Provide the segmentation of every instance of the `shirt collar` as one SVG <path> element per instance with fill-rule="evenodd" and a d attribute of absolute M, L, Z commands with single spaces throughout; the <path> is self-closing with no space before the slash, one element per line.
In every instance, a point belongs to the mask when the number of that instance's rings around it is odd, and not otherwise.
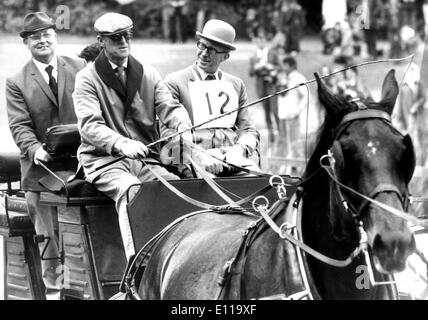
<path fill-rule="evenodd" d="M 46 72 L 46 70 L 45 70 L 48 65 L 50 65 L 53 67 L 53 71 L 57 71 L 58 69 L 58 64 L 57 57 L 55 54 L 49 64 L 46 64 L 39 61 L 33 58 L 33 61 L 34 63 L 41 73 Z"/>
<path fill-rule="evenodd" d="M 109 60 L 108 60 L 110 64 L 111 65 L 113 70 L 114 70 L 118 67 L 120 67 L 111 61 Z M 128 58 L 127 56 L 122 66 L 126 67 L 125 68 L 126 70 L 128 63 Z"/>
<path fill-rule="evenodd" d="M 208 75 L 210 75 L 210 73 L 207 73 L 203 70 L 196 64 L 196 67 L 202 78 L 202 80 L 205 80 Z M 213 74 L 216 78 L 216 80 L 219 80 L 219 70 L 218 70 Z"/>

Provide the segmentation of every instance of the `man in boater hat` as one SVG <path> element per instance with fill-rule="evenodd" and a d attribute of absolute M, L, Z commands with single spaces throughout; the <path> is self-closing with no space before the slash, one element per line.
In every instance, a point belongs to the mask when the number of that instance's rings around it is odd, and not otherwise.
<path fill-rule="evenodd" d="M 36 233 L 45 236 L 49 241 L 43 258 L 51 258 L 42 261 L 42 275 L 46 289 L 46 299 L 55 300 L 60 298 L 61 269 L 60 256 L 58 248 L 58 224 L 56 207 L 51 207 L 40 204 L 40 191 L 47 191 L 37 182 L 48 173 L 39 164 L 49 162 L 49 166 L 53 171 L 70 170 L 75 170 L 75 162 L 68 167 L 66 161 L 54 161 L 42 146 L 47 128 L 61 124 L 72 124 L 77 122 L 74 110 L 71 93 L 74 87 L 75 75 L 85 64 L 84 60 L 56 55 L 57 37 L 55 30 L 55 25 L 51 18 L 45 12 L 31 12 L 24 17 L 23 28 L 20 35 L 32 58 L 17 74 L 7 79 L 6 84 L 6 94 L 9 125 L 14 140 L 20 150 L 21 186 L 25 193 L 29 215 L 34 225 Z M 41 242 L 40 249 L 44 248 L 46 242 Z"/>
<path fill-rule="evenodd" d="M 242 80 L 219 69 L 220 64 L 230 58 L 230 52 L 236 49 L 233 43 L 235 36 L 235 29 L 229 24 L 221 20 L 213 19 L 206 22 L 202 32 L 196 32 L 197 40 L 197 58 L 195 64 L 166 76 L 165 81 L 173 96 L 181 102 L 187 110 L 194 125 L 196 125 L 245 105 L 247 101 L 247 94 L 245 86 Z M 259 134 L 255 127 L 248 109 L 241 109 L 228 115 L 211 122 L 195 130 L 194 135 L 195 142 L 209 154 L 192 150 L 192 155 L 199 159 L 204 169 L 214 175 L 227 175 L 233 172 L 221 159 L 239 166 L 245 166 L 258 170 Z M 168 136 L 172 133 L 161 126 L 163 136 Z"/>
<path fill-rule="evenodd" d="M 127 259 L 136 252 L 127 215 L 126 201 L 128 188 L 144 181 L 155 180 L 155 175 L 139 160 L 144 158 L 158 160 L 159 151 L 156 143 L 150 151 L 147 145 L 159 139 L 157 127 L 157 119 L 174 132 L 188 130 L 191 125 L 187 112 L 181 104 L 173 98 L 158 72 L 152 67 L 146 64 L 142 64 L 130 54 L 133 23 L 129 17 L 121 14 L 109 12 L 97 19 L 94 25 L 98 41 L 103 49 L 94 62 L 78 73 L 73 98 L 82 142 L 78 152 L 79 161 L 83 168 L 86 180 L 115 201 L 118 214 L 121 233 Z M 161 166 L 149 164 L 150 168 L 166 179 L 179 179 Z M 100 170 L 95 170 L 120 156 L 126 156 L 122 160 L 109 165 Z M 191 140 L 192 136 L 189 131 L 182 135 L 184 139 Z M 131 188 L 130 200 L 139 189 Z"/>

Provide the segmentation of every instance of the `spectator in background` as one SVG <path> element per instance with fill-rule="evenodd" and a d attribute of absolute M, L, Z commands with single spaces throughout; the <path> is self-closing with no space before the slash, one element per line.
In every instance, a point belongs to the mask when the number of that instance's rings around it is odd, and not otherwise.
<path fill-rule="evenodd" d="M 382 4 L 381 0 L 363 0 L 363 4 L 368 10 L 368 17 L 369 21 L 366 24 L 364 31 L 365 38 L 367 46 L 368 55 L 372 57 L 373 59 L 377 59 L 380 52 L 378 51 L 377 44 L 378 34 L 380 25 L 380 19 L 382 12 Z"/>
<path fill-rule="evenodd" d="M 396 127 L 404 133 L 408 133 L 412 137 L 416 153 L 416 161 L 417 165 L 424 165 L 426 155 L 423 146 L 423 137 L 426 124 L 425 118 L 426 88 L 420 76 L 421 71 L 418 65 L 414 62 L 412 62 L 406 74 L 400 90 L 397 107 L 394 111 L 396 118 Z"/>
<path fill-rule="evenodd" d="M 256 88 L 258 97 L 261 98 L 276 92 L 276 77 L 280 63 L 278 51 L 272 44 L 271 40 L 273 35 L 267 34 L 264 29 L 259 28 L 257 32 L 256 36 L 253 40 L 257 46 L 257 50 L 250 60 L 250 68 L 249 75 L 256 78 Z M 275 140 L 272 122 L 273 117 L 278 130 L 279 130 L 279 122 L 277 106 L 277 97 L 274 97 L 263 101 L 263 106 L 265 114 L 265 119 L 269 135 L 269 140 L 272 144 Z"/>
<path fill-rule="evenodd" d="M 291 151 L 292 142 L 297 141 L 300 135 L 300 116 L 302 112 L 308 105 L 308 90 L 304 85 L 279 95 L 278 100 L 278 116 L 280 120 L 280 132 L 281 140 L 285 142 L 285 154 L 288 155 Z M 277 91 L 283 90 L 288 88 L 292 88 L 307 81 L 306 79 L 297 69 L 297 63 L 294 57 L 288 56 L 282 59 L 280 71 L 278 75 L 278 82 Z"/>
<path fill-rule="evenodd" d="M 258 18 L 257 11 L 255 8 L 248 8 L 246 14 L 245 19 L 246 31 L 249 38 L 249 39 L 253 39 L 256 35 L 256 33 L 260 25 L 257 18 Z"/>
<path fill-rule="evenodd" d="M 187 21 L 186 16 L 184 13 L 184 8 L 187 3 L 187 0 L 173 0 L 168 3 L 174 9 L 170 17 L 170 39 L 173 43 L 177 42 L 181 43 L 186 41 L 187 36 L 186 35 Z"/>
<path fill-rule="evenodd" d="M 349 101 L 356 99 L 365 99 L 371 97 L 371 93 L 363 83 L 359 77 L 357 68 L 351 68 L 332 76 L 332 85 L 334 93 L 342 96 Z M 350 57 L 341 55 L 334 58 L 332 72 L 334 72 L 350 67 L 353 63 L 353 59 Z"/>
<path fill-rule="evenodd" d="M 283 1 L 279 15 L 282 16 L 279 18 L 280 22 L 280 31 L 285 34 L 286 42 L 285 52 L 288 54 L 292 54 L 294 55 L 300 52 L 300 41 L 302 36 L 302 32 L 306 24 L 305 15 L 303 8 L 298 4 L 296 0 L 286 0 L 288 1 Z"/>
<path fill-rule="evenodd" d="M 91 62 L 95 61 L 95 60 L 101 51 L 102 49 L 101 45 L 97 42 L 87 46 L 79 53 L 78 57 L 84 59 L 87 63 Z"/>

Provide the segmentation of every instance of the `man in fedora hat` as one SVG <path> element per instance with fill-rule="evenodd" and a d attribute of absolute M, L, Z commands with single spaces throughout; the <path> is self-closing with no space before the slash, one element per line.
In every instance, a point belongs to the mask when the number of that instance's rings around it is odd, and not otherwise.
<path fill-rule="evenodd" d="M 30 51 L 32 58 L 18 73 L 7 79 L 6 86 L 7 109 L 10 129 L 13 137 L 21 153 L 20 159 L 21 171 L 21 187 L 25 192 L 29 215 L 34 224 L 36 232 L 50 238 L 49 244 L 45 253 L 45 258 L 55 258 L 42 261 L 42 270 L 47 299 L 59 299 L 59 283 L 58 276 L 61 272 L 58 248 L 58 225 L 56 208 L 40 205 L 40 191 L 46 190 L 37 182 L 48 173 L 40 166 L 40 162 L 50 162 L 50 166 L 54 171 L 66 169 L 65 164 L 53 161 L 42 145 L 46 129 L 55 125 L 76 123 L 77 119 L 75 115 L 71 93 L 74 87 L 75 74 L 86 65 L 83 60 L 56 55 L 57 37 L 56 39 L 55 25 L 47 14 L 43 12 L 31 12 L 24 17 L 23 28 L 20 34 L 26 47 Z M 40 243 L 40 248 L 44 248 L 44 243 Z"/>
<path fill-rule="evenodd" d="M 114 200 L 119 217 L 119 224 L 126 256 L 128 260 L 135 252 L 134 244 L 127 214 L 126 201 L 128 189 L 130 189 L 130 200 L 139 189 L 129 187 L 157 178 L 155 172 L 167 179 L 179 179 L 161 166 L 149 163 L 150 168 L 144 166 L 140 159 L 145 158 L 159 160 L 159 150 L 156 144 L 149 150 L 147 145 L 159 139 L 157 127 L 157 118 L 175 132 L 190 129 L 190 120 L 184 107 L 174 99 L 157 71 L 149 65 L 140 63 L 130 52 L 133 23 L 129 17 L 118 13 L 109 12 L 98 18 L 94 25 L 98 41 L 103 49 L 94 62 L 78 73 L 73 98 L 80 132 L 83 139 L 78 152 L 79 160 L 83 168 L 86 180 L 90 182 L 99 190 Z M 109 165 L 98 171 L 99 167 L 116 159 L 120 156 L 126 156 L 122 160 Z M 188 140 L 192 139 L 191 133 L 187 132 L 182 137 Z"/>
<path fill-rule="evenodd" d="M 219 69 L 220 65 L 230 57 L 230 52 L 236 49 L 233 43 L 235 36 L 235 29 L 229 24 L 221 20 L 213 19 L 206 22 L 202 32 L 196 32 L 197 38 L 197 58 L 195 63 L 186 68 L 170 74 L 166 76 L 165 81 L 173 96 L 181 102 L 187 110 L 194 125 L 200 124 L 212 118 L 236 109 L 245 105 L 247 101 L 247 94 L 245 86 L 242 80 Z M 227 175 L 233 172 L 222 160 L 240 166 L 248 166 L 252 169 L 258 169 L 258 152 L 260 136 L 253 123 L 249 110 L 245 108 L 232 113 L 207 124 L 195 130 L 194 137 L 197 144 L 207 151 L 205 152 L 192 152 L 205 170 L 214 175 Z M 161 125 L 162 135 L 168 137 L 171 133 Z"/>

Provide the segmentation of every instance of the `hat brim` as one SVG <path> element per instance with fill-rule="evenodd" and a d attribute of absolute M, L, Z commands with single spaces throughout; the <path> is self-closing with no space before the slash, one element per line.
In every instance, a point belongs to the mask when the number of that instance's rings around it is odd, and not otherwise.
<path fill-rule="evenodd" d="M 227 42 L 226 42 L 219 38 L 214 36 L 208 36 L 201 33 L 197 31 L 196 34 L 198 37 L 206 39 L 217 43 L 222 45 L 231 50 L 236 50 L 236 47 L 235 47 L 231 44 Z"/>
<path fill-rule="evenodd" d="M 51 23 L 53 24 L 43 26 L 30 31 L 28 30 L 21 31 L 19 34 L 22 38 L 25 38 L 32 34 L 36 33 L 37 32 L 52 28 L 55 29 L 57 29 L 54 27 L 56 27 L 55 23 Z"/>
<path fill-rule="evenodd" d="M 98 34 L 102 36 L 109 36 L 120 33 L 133 29 L 133 26 L 130 26 L 116 31 L 114 32 L 99 32 L 98 30 Z"/>

